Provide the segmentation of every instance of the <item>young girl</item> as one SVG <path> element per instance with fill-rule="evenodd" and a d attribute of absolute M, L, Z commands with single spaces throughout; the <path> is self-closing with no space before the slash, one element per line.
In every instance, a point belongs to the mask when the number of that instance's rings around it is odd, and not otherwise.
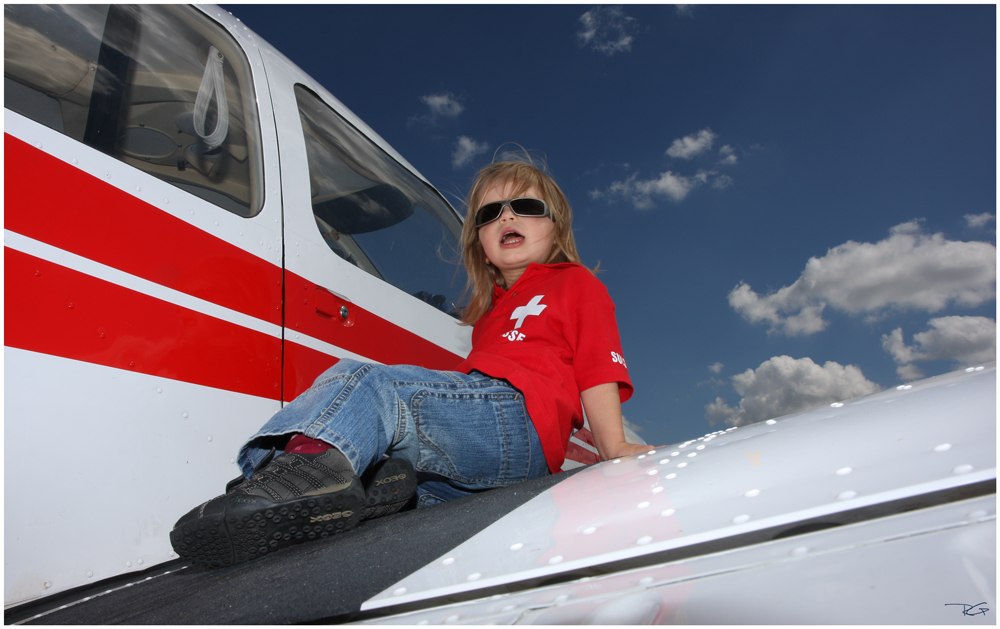
<path fill-rule="evenodd" d="M 350 529 L 362 519 L 398 510 L 416 490 L 419 507 L 560 471 L 571 431 L 582 424 L 581 399 L 602 460 L 646 451 L 650 448 L 625 442 L 620 405 L 632 392 L 614 316 L 614 306 L 605 288 L 580 261 L 572 234 L 570 205 L 554 181 L 532 164 L 500 161 L 482 169 L 470 191 L 463 233 L 463 255 L 472 295 L 462 320 L 474 326 L 472 352 L 453 372 L 440 372 L 414 366 L 369 364 L 343 359 L 321 375 L 309 389 L 271 418 L 240 450 L 239 463 L 245 476 L 231 482 L 225 494 L 201 505 L 180 519 L 170 535 L 177 554 L 203 566 L 218 566 L 241 562 L 289 545 Z"/>

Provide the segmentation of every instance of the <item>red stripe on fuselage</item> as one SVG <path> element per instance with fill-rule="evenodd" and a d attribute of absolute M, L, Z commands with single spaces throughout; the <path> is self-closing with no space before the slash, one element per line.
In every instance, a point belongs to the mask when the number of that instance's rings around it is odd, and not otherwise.
<path fill-rule="evenodd" d="M 567 447 L 566 458 L 573 461 L 586 465 L 592 464 L 600 461 L 600 457 L 596 454 L 569 440 Z"/>
<path fill-rule="evenodd" d="M 438 370 L 451 370 L 462 361 L 461 357 L 378 316 L 334 295 L 313 283 L 286 270 L 286 323 L 288 338 L 286 345 L 285 399 L 289 401 L 310 387 L 316 377 L 336 362 L 336 358 L 292 342 L 296 332 L 308 335 L 372 360 L 387 364 L 410 364 Z M 341 307 L 345 308 L 348 315 L 346 320 L 341 317 Z M 413 299 L 413 307 L 418 308 L 424 305 Z M 445 325 L 459 325 L 448 321 Z"/>
<path fill-rule="evenodd" d="M 272 399 L 278 399 L 281 368 L 281 339 L 170 303 L 9 248 L 5 248 L 5 345 L 16 348 Z M 58 396 L 59 382 L 53 380 L 53 392 Z"/>
<path fill-rule="evenodd" d="M 139 277 L 277 325 L 281 325 L 281 268 L 214 236 L 10 135 L 5 133 L 5 229 L 9 230 Z"/>
<path fill-rule="evenodd" d="M 593 435 L 589 429 L 585 428 L 581 428 L 572 435 L 581 441 L 595 447 L 596 449 L 596 446 Z"/>

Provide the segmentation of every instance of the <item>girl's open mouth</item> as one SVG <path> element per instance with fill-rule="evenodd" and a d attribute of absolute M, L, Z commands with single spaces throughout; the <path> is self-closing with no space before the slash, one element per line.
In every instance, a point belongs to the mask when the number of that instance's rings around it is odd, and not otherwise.
<path fill-rule="evenodd" d="M 523 240 L 525 238 L 517 232 L 512 230 L 509 230 L 503 234 L 499 242 L 503 245 L 510 244 L 514 244 Z"/>

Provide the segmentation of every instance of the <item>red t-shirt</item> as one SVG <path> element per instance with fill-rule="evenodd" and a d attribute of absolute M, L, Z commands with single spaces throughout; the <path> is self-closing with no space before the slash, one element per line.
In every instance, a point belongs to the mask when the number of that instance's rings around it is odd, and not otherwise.
<path fill-rule="evenodd" d="M 541 441 L 549 469 L 555 473 L 561 469 L 572 430 L 584 425 L 580 392 L 607 382 L 618 382 L 621 401 L 629 400 L 633 391 L 624 360 L 614 313 L 614 305 L 604 285 L 586 267 L 573 263 L 544 265 L 532 264 L 508 291 L 495 286 L 492 308 L 474 325 L 472 352 L 455 370 L 466 373 L 476 370 L 492 377 L 506 380 L 524 394 L 526 407 Z"/>

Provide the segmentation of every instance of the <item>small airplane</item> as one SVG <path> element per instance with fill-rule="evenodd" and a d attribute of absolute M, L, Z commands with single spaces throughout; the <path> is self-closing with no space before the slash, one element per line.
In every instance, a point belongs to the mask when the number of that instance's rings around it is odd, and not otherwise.
<path fill-rule="evenodd" d="M 587 427 L 572 436 L 564 473 L 460 500 L 373 520 L 330 540 L 294 547 L 240 566 L 207 572 L 192 569 L 173 552 L 168 536 L 174 522 L 192 507 L 218 494 L 236 472 L 234 456 L 242 441 L 340 357 L 448 369 L 470 352 L 470 331 L 454 317 L 465 278 L 456 272 L 462 216 L 408 162 L 329 92 L 233 17 L 218 7 L 170 5 L 6 5 L 5 10 L 5 621 L 9 623 L 213 623 L 288 622 L 616 624 L 647 623 L 995 623 L 995 364 L 983 365 L 829 406 L 600 464 Z"/>

